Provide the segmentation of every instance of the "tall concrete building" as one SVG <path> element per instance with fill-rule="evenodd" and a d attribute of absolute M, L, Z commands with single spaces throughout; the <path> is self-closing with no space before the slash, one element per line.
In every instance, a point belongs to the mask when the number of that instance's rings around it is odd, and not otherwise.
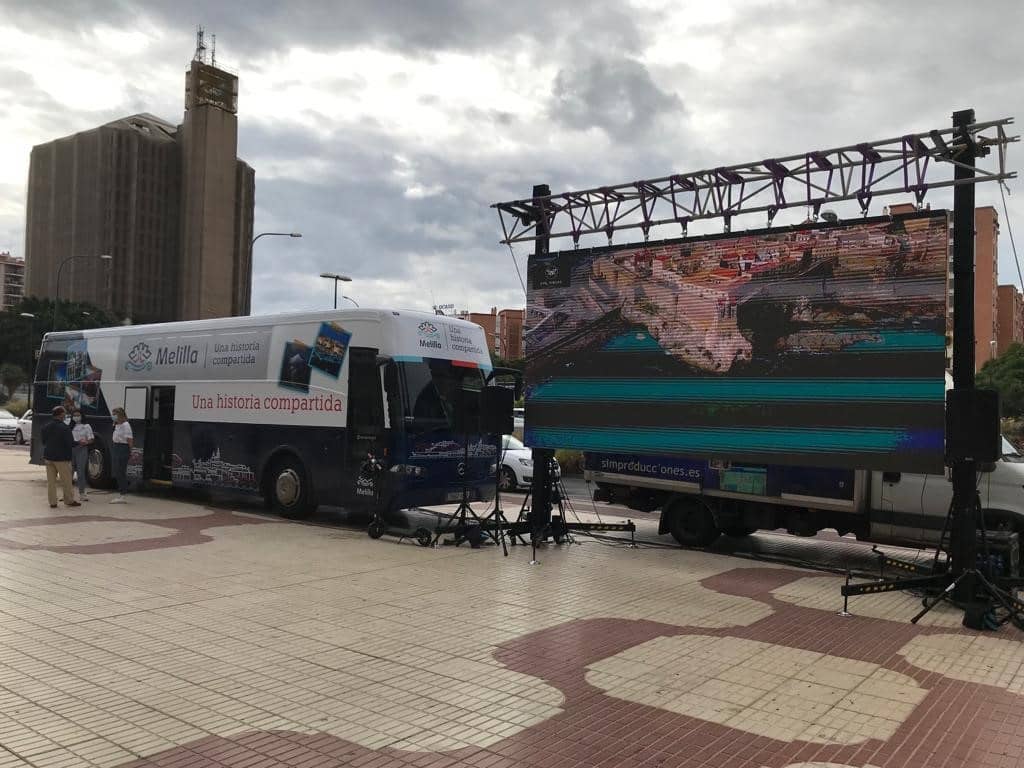
<path fill-rule="evenodd" d="M 988 206 L 975 209 L 975 309 L 976 365 L 979 370 L 987 361 L 996 358 L 999 332 L 998 319 L 998 244 L 999 224 L 998 215 L 994 207 Z"/>
<path fill-rule="evenodd" d="M 459 317 L 481 326 L 487 338 L 490 352 L 509 361 L 522 359 L 524 355 L 523 340 L 524 309 L 504 309 L 499 311 L 496 307 L 492 307 L 489 313 L 478 313 L 465 311 L 458 313 Z"/>
<path fill-rule="evenodd" d="M 975 232 L 975 310 L 975 356 L 976 368 L 980 369 L 986 362 L 996 356 L 999 330 L 998 303 L 998 244 L 999 226 L 998 213 L 992 206 L 975 208 L 974 226 Z M 952 249 L 951 245 L 949 268 L 949 287 L 947 300 L 948 332 L 952 335 L 953 325 L 953 294 L 955 289 L 952 271 Z M 896 204 L 889 207 L 892 214 L 910 213 L 917 209 L 911 204 Z M 951 348 L 947 348 L 947 362 L 951 365 Z"/>
<path fill-rule="evenodd" d="M 254 198 L 254 171 L 237 157 L 237 76 L 196 58 L 186 74 L 184 121 L 179 127 L 148 114 L 135 115 L 34 147 L 30 158 L 26 236 L 26 295 L 86 301 L 123 313 L 137 323 L 248 314 L 251 282 L 251 247 Z M 70 257 L 78 257 L 66 263 L 57 285 L 60 266 Z M 99 260 L 101 254 L 109 254 L 112 260 Z"/>
<path fill-rule="evenodd" d="M 7 311 L 17 305 L 24 296 L 24 282 L 25 264 L 24 260 L 12 257 L 9 252 L 0 252 L 0 311 Z"/>
<path fill-rule="evenodd" d="M 998 285 L 998 325 L 997 354 L 1002 355 L 1013 343 L 1024 343 L 1024 297 L 1019 289 L 1014 285 Z"/>

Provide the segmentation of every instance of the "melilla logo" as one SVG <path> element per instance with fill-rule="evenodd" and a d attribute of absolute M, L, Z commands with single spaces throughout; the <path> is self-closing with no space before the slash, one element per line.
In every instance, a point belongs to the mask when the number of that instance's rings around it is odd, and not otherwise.
<path fill-rule="evenodd" d="M 430 321 L 424 321 L 418 325 L 418 332 L 420 337 L 419 342 L 420 347 L 434 349 L 444 349 L 438 338 L 440 334 L 439 328 Z"/>
<path fill-rule="evenodd" d="M 130 350 L 126 364 L 124 369 L 138 372 L 152 369 L 152 363 L 150 359 L 152 355 L 150 348 L 145 342 L 139 342 Z"/>

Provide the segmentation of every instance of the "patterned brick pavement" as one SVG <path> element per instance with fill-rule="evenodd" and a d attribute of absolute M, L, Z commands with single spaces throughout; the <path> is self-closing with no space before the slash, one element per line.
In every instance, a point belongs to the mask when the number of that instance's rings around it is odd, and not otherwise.
<path fill-rule="evenodd" d="M 927 627 L 908 624 L 919 603 L 904 594 L 861 598 L 851 603 L 856 618 L 838 618 L 840 579 L 823 574 L 674 549 L 628 549 L 591 542 L 541 551 L 541 566 L 528 566 L 529 552 L 416 547 L 342 528 L 291 524 L 253 513 L 257 506 L 213 509 L 164 495 L 133 498 L 128 506 L 109 506 L 101 495 L 76 510 L 48 510 L 42 473 L 15 451 L 0 452 L 0 766 L 245 767 L 298 766 L 429 767 L 736 766 L 741 768 L 1000 767 L 1024 765 L 1024 649 L 1019 634 L 965 632 L 953 611 L 934 611 Z"/>

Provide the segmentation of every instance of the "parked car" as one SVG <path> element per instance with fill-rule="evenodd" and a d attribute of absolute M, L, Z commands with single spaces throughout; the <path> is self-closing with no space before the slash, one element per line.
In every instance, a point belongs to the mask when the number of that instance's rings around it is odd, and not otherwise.
<path fill-rule="evenodd" d="M 29 408 L 22 417 L 17 420 L 18 427 L 15 436 L 15 442 L 19 444 L 24 444 L 31 441 L 33 411 Z"/>
<path fill-rule="evenodd" d="M 0 440 L 15 440 L 18 429 L 18 419 L 9 411 L 0 409 Z"/>
<path fill-rule="evenodd" d="M 533 465 L 532 450 L 523 444 L 519 439 L 512 435 L 504 435 L 503 440 L 499 484 L 500 490 L 507 491 L 529 486 L 533 477 Z M 555 477 L 560 478 L 561 470 L 556 460 L 554 464 Z"/>
<path fill-rule="evenodd" d="M 523 431 L 525 424 L 525 408 L 521 407 L 517 407 L 513 409 L 514 425 L 514 430 Z"/>

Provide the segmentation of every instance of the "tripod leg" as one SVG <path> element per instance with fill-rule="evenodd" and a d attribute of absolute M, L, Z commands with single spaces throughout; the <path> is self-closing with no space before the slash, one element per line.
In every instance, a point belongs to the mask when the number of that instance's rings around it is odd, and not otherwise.
<path fill-rule="evenodd" d="M 937 605 L 944 600 L 950 599 L 954 589 L 958 586 L 960 582 L 967 574 L 967 571 L 958 577 L 953 581 L 929 604 L 926 597 L 924 601 L 925 607 L 916 615 L 911 619 L 911 623 L 915 624 Z"/>
<path fill-rule="evenodd" d="M 1008 613 L 1010 619 L 1014 621 L 1015 626 L 1019 627 L 1024 620 L 1024 605 L 1018 600 L 998 587 L 994 586 L 983 574 L 978 573 L 976 577 L 984 590 L 1002 606 Z"/>

